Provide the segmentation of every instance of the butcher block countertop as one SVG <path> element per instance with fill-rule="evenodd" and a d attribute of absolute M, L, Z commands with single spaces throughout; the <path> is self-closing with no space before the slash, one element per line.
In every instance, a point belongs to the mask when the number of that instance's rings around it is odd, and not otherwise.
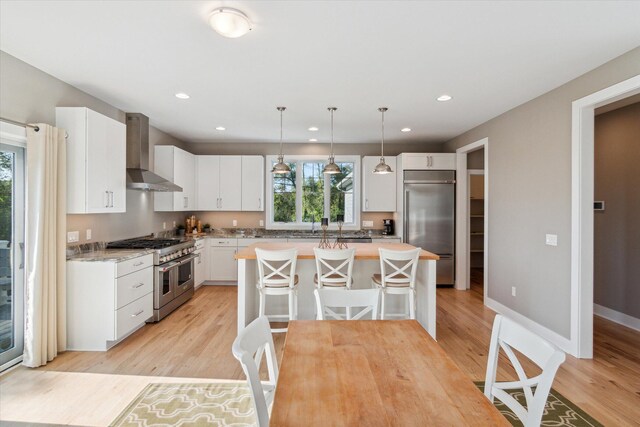
<path fill-rule="evenodd" d="M 252 244 L 238 251 L 235 257 L 237 259 L 248 259 L 255 260 L 256 256 L 255 249 L 258 248 L 268 250 L 282 250 L 296 248 L 298 251 L 298 259 L 314 259 L 314 248 L 318 246 L 318 243 L 296 242 L 289 242 L 287 243 L 260 243 Z M 416 247 L 405 243 L 349 243 L 347 247 L 356 249 L 355 256 L 355 260 L 374 260 L 379 259 L 379 254 L 378 249 L 382 248 L 391 250 L 402 251 L 410 250 Z M 425 250 L 421 250 L 419 260 L 439 260 L 439 256 Z"/>

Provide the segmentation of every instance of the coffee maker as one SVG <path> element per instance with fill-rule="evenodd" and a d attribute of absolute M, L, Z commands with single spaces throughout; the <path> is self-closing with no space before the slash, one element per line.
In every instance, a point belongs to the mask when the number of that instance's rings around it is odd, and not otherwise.
<path fill-rule="evenodd" d="M 394 220 L 392 219 L 383 219 L 383 225 L 384 227 L 382 233 L 384 235 L 394 235 L 395 231 L 394 224 Z"/>

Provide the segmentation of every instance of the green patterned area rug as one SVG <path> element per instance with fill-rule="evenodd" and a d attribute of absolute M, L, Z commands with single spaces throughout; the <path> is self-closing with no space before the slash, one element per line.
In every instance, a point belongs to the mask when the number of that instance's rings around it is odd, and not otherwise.
<path fill-rule="evenodd" d="M 590 416 L 576 405 L 552 388 L 549 394 L 543 415 L 541 426 L 554 427 L 600 427 L 604 426 Z M 494 403 L 497 408 L 513 426 L 519 427 L 523 427 L 522 423 L 508 407 L 498 400 L 496 398 Z M 514 389 L 508 393 L 526 408 L 526 401 L 523 390 Z M 475 384 L 480 390 L 484 391 L 484 381 L 476 381 Z"/>
<path fill-rule="evenodd" d="M 250 390 L 245 382 L 240 383 L 201 383 L 185 384 L 157 383 L 149 384 L 117 418 L 110 424 L 114 427 L 135 426 L 190 426 L 231 426 L 235 427 L 256 425 Z"/>

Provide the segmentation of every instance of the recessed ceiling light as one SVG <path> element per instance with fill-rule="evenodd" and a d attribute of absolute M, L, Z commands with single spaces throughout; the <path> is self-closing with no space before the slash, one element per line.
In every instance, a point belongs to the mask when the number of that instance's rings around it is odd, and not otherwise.
<path fill-rule="evenodd" d="M 221 7 L 214 10 L 209 17 L 209 24 L 217 33 L 225 37 L 232 38 L 237 38 L 242 36 L 249 32 L 252 29 L 250 20 L 244 13 L 236 9 L 225 7 Z"/>
<path fill-rule="evenodd" d="M 223 131 L 227 129 L 226 128 L 221 126 L 217 126 L 219 127 L 214 128 L 219 131 Z"/>
<path fill-rule="evenodd" d="M 315 138 L 311 138 L 310 140 L 309 138 L 309 142 L 316 142 L 319 140 Z"/>
<path fill-rule="evenodd" d="M 411 128 L 405 127 L 406 128 L 402 128 L 401 131 L 402 132 L 410 132 L 411 130 Z"/>
<path fill-rule="evenodd" d="M 308 130 L 314 132 L 319 130 L 319 128 L 314 126 L 310 127 L 309 126 Z"/>
<path fill-rule="evenodd" d="M 176 93 L 175 96 L 176 97 L 180 99 L 189 99 L 190 97 L 189 95 L 183 92 L 178 92 L 180 93 Z"/>
<path fill-rule="evenodd" d="M 437 98 L 437 101 L 441 101 L 442 102 L 451 100 L 453 98 L 449 95 L 443 94 Z"/>

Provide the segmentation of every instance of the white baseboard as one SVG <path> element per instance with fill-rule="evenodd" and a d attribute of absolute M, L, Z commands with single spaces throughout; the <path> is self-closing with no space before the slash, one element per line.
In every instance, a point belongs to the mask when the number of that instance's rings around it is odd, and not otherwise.
<path fill-rule="evenodd" d="M 594 314 L 614 322 L 638 331 L 640 331 L 640 319 L 631 316 L 623 313 L 598 304 L 594 304 Z"/>
<path fill-rule="evenodd" d="M 572 351 L 571 341 L 567 338 L 537 323 L 523 315 L 486 296 L 485 301 L 485 305 L 491 309 L 517 322 L 531 331 L 537 334 L 541 337 L 554 344 L 567 353 L 576 356 Z"/>

